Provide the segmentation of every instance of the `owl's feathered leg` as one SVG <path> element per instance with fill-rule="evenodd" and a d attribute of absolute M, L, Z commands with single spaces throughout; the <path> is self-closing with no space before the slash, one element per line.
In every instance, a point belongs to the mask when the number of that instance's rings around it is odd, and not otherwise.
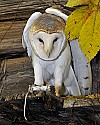
<path fill-rule="evenodd" d="M 81 50 L 79 46 L 79 43 L 77 39 L 75 40 L 70 41 L 71 50 L 72 54 L 72 58 L 75 72 L 75 74 L 77 78 L 77 80 L 79 84 L 82 95 L 88 95 L 91 91 L 92 77 L 90 63 L 88 63 L 88 61 L 84 54 Z"/>
<path fill-rule="evenodd" d="M 56 96 L 60 97 L 61 95 L 61 91 L 62 83 L 62 79 L 63 75 L 62 77 L 63 72 L 62 74 L 62 69 L 59 65 L 56 69 L 54 74 L 55 78 L 55 83 L 54 81 L 55 86 L 55 90 Z"/>
<path fill-rule="evenodd" d="M 69 72 L 71 59 L 70 48 L 68 44 L 67 45 L 67 46 L 63 52 L 62 53 L 60 57 L 59 55 L 59 57 L 55 64 L 54 79 L 55 77 L 54 83 L 56 96 L 60 96 L 63 95 L 62 90 L 64 91 L 64 87 L 63 86 L 64 80 L 66 80 L 67 75 L 68 77 Z M 68 93 L 66 88 L 66 90 L 66 96 Z"/>
<path fill-rule="evenodd" d="M 42 68 L 40 64 L 34 61 L 31 63 L 33 63 L 34 69 L 34 76 L 35 78 L 34 85 L 41 86 L 43 86 L 44 83 L 43 78 Z"/>
<path fill-rule="evenodd" d="M 69 93 L 69 95 L 73 95 L 76 96 L 81 95 L 80 89 L 76 78 L 73 70 L 71 66 L 70 67 L 69 74 L 67 78 L 64 83 L 64 84 L 67 89 Z"/>

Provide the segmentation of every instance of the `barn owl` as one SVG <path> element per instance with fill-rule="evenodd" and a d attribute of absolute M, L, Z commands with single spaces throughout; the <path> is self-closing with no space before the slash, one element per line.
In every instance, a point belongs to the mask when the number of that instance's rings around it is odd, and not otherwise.
<path fill-rule="evenodd" d="M 55 90 L 56 96 L 67 95 L 81 95 L 81 93 L 80 91 L 82 87 L 78 83 L 76 76 L 71 65 L 71 56 L 70 47 L 66 39 L 66 37 L 64 33 L 65 21 L 66 19 L 67 21 L 68 16 L 55 9 L 52 9 L 50 8 L 45 11 L 47 12 L 43 14 L 39 12 L 37 12 L 33 13 L 27 22 L 27 23 L 24 29 L 22 37 L 22 44 L 24 48 L 27 48 L 28 57 L 29 55 L 32 59 L 32 63 L 34 71 L 35 80 L 33 86 L 35 85 L 39 87 L 44 86 L 44 82 L 46 82 L 55 87 Z"/>

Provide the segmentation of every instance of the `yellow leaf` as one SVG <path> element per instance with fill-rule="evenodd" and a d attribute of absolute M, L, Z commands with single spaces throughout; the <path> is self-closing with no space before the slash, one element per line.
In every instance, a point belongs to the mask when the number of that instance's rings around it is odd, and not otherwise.
<path fill-rule="evenodd" d="M 72 14 L 68 17 L 65 28 L 65 33 L 68 40 L 72 40 L 78 38 L 80 33 L 80 31 L 83 25 L 86 21 L 88 17 L 89 17 L 92 12 L 92 10 L 91 12 L 87 6 L 83 7 L 82 7 L 78 9 L 71 13 Z"/>
<path fill-rule="evenodd" d="M 100 1 L 100 0 L 91 0 L 90 3 L 92 3 L 94 5 L 99 5 Z"/>
<path fill-rule="evenodd" d="M 100 49 L 100 11 L 94 11 L 91 15 L 87 20 L 85 24 L 84 24 L 80 33 L 79 41 L 80 43 L 81 48 L 83 52 L 86 56 L 87 57 L 89 62 L 91 61 Z"/>
<path fill-rule="evenodd" d="M 71 7 L 79 5 L 81 5 L 87 4 L 91 1 L 89 0 L 68 0 L 67 4 L 66 5 L 66 6 Z"/>

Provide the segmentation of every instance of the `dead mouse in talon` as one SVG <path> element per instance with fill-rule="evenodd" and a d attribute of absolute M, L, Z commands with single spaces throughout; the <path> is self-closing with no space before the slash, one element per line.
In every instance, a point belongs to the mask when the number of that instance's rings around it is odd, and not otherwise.
<path fill-rule="evenodd" d="M 50 91 L 50 85 L 46 86 L 41 86 L 31 85 L 33 86 L 29 86 L 29 92 L 34 93 L 38 93 L 40 91 Z"/>

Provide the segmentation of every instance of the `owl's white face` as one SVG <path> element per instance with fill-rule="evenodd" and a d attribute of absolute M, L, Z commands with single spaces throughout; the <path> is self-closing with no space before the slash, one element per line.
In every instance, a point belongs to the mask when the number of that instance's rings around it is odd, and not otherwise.
<path fill-rule="evenodd" d="M 36 55 L 40 57 L 41 59 L 46 60 L 53 60 L 57 58 L 61 53 L 66 45 L 66 38 L 63 32 L 49 34 L 41 31 L 39 32 L 34 34 L 31 32 L 29 32 L 29 38 L 32 48 Z"/>

